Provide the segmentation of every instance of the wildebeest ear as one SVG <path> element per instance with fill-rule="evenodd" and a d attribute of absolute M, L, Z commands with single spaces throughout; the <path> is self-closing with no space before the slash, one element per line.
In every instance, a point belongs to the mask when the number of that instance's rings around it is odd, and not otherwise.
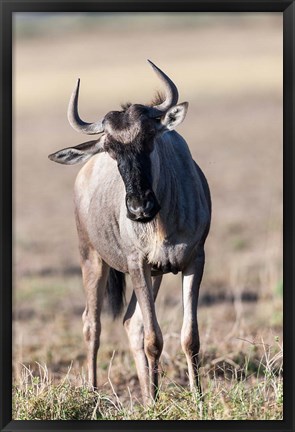
<path fill-rule="evenodd" d="M 172 107 L 167 111 L 165 115 L 161 120 L 161 124 L 167 128 L 168 130 L 172 130 L 176 128 L 179 124 L 181 124 L 185 117 L 187 112 L 188 106 L 188 102 L 184 102 L 184 103 L 179 104 Z"/>
<path fill-rule="evenodd" d="M 94 140 L 83 143 L 78 145 L 74 147 L 69 147 L 58 151 L 48 156 L 49 159 L 55 162 L 63 164 L 69 164 L 69 165 L 81 163 L 86 161 L 92 157 L 93 155 L 104 151 L 103 144 L 103 136 L 98 140 Z"/>

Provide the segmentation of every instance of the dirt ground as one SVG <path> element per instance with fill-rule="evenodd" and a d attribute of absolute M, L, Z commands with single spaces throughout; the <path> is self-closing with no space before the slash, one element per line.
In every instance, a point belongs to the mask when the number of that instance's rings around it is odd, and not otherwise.
<path fill-rule="evenodd" d="M 85 369 L 85 347 L 83 343 L 81 317 L 84 301 L 73 212 L 72 191 L 75 177 L 81 167 L 53 164 L 46 156 L 56 150 L 88 140 L 71 129 L 66 118 L 68 100 L 77 78 L 81 77 L 80 112 L 82 119 L 93 121 L 127 101 L 140 103 L 149 102 L 161 85 L 146 61 L 148 57 L 167 73 L 178 86 L 181 101 L 188 101 L 190 105 L 186 120 L 178 129 L 188 143 L 194 158 L 204 171 L 211 189 L 213 208 L 212 228 L 206 245 L 206 267 L 201 290 L 199 316 L 201 343 L 205 371 L 217 358 L 228 358 L 236 363 L 257 344 L 257 362 L 260 354 L 259 343 L 273 344 L 276 336 L 282 339 L 282 171 L 283 138 L 282 129 L 282 14 L 191 16 L 183 15 L 177 20 L 172 16 L 134 16 L 127 22 L 116 17 L 95 21 L 95 17 L 71 20 L 65 16 L 45 21 L 43 30 L 39 17 L 30 22 L 31 34 L 21 33 L 24 17 L 17 14 L 15 23 L 16 33 L 14 43 L 14 122 L 13 141 L 14 175 L 13 180 L 14 198 L 14 377 L 18 379 L 22 363 L 36 367 L 36 362 L 45 363 L 54 379 L 61 380 L 71 364 L 73 376 Z M 167 275 L 164 280 L 157 304 L 157 311 L 165 342 L 162 363 L 170 378 L 187 384 L 185 364 L 179 341 L 182 314 L 180 276 Z M 113 380 L 120 394 L 126 392 L 126 385 L 138 392 L 138 383 L 121 321 L 114 322 L 104 312 L 102 338 L 98 366 L 102 382 L 106 382 L 107 370 L 114 349 Z"/>

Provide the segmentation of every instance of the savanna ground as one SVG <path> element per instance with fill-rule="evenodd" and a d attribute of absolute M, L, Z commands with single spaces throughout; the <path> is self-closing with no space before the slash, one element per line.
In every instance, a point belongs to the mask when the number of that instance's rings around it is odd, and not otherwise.
<path fill-rule="evenodd" d="M 282 46 L 282 14 L 202 14 L 126 16 L 65 14 L 52 16 L 16 14 L 14 50 L 14 204 L 13 419 L 282 419 L 283 405 L 282 372 Z M 182 313 L 180 276 L 165 275 L 156 307 L 164 338 L 164 348 L 161 360 L 160 398 L 156 405 L 146 409 L 141 406 L 138 379 L 121 320 L 113 322 L 104 310 L 102 317 L 101 347 L 98 355 L 99 390 L 87 389 L 85 351 L 81 319 L 84 303 L 72 202 L 73 183 L 79 167 L 60 166 L 49 161 L 46 156 L 56 150 L 88 140 L 71 129 L 65 117 L 68 101 L 77 76 L 81 78 L 80 110 L 82 118 L 92 121 L 128 100 L 140 103 L 151 100 L 154 91 L 161 86 L 146 61 L 149 57 L 172 78 L 179 88 L 180 102 L 188 100 L 190 104 L 188 115 L 178 130 L 189 143 L 193 156 L 205 172 L 211 188 L 213 207 L 212 227 L 206 246 L 207 261 L 201 290 L 198 316 L 201 346 L 203 401 L 189 393 L 185 359 L 180 344 Z"/>

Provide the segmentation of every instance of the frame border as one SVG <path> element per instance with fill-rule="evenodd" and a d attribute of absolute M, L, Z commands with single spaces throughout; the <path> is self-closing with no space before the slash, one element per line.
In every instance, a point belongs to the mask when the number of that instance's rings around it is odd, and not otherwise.
<path fill-rule="evenodd" d="M 218 0 L 210 1 L 152 0 L 143 2 L 135 0 L 115 0 L 103 1 L 99 0 L 81 1 L 35 0 L 31 1 L 21 0 L 16 1 L 0 0 L 0 25 L 2 29 L 1 48 L 1 98 L 3 108 L 0 120 L 1 145 L 0 150 L 1 177 L 0 184 L 0 295 L 1 320 L 0 335 L 1 339 L 0 360 L 0 423 L 1 431 L 38 431 L 51 430 L 60 431 L 69 430 L 73 431 L 86 430 L 115 431 L 128 430 L 132 431 L 165 430 L 203 430 L 210 431 L 237 430 L 265 431 L 278 430 L 284 432 L 291 432 L 295 430 L 294 414 L 295 388 L 293 364 L 295 359 L 294 354 L 294 319 L 292 312 L 295 308 L 293 291 L 295 270 L 293 267 L 295 238 L 294 227 L 294 195 L 295 173 L 294 167 L 295 117 L 295 0 Z M 283 248 L 284 260 L 283 268 L 284 274 L 284 301 L 283 312 L 284 338 L 287 343 L 284 356 L 285 369 L 284 388 L 284 419 L 271 421 L 257 420 L 232 421 L 228 420 L 220 421 L 213 420 L 161 421 L 148 420 L 136 421 L 103 421 L 99 422 L 89 421 L 50 421 L 12 420 L 12 381 L 12 284 L 13 280 L 12 269 L 12 137 L 12 18 L 13 12 L 54 12 L 60 12 L 223 12 L 283 12 L 283 162 L 284 166 L 283 179 L 284 188 L 283 193 L 284 213 L 283 232 L 284 244 Z"/>

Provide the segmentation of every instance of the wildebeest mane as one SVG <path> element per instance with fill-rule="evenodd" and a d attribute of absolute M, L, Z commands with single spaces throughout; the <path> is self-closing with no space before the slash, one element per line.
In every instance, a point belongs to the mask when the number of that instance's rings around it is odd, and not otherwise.
<path fill-rule="evenodd" d="M 122 110 L 125 111 L 133 104 L 130 102 L 125 102 L 127 103 L 122 103 L 121 106 Z"/>

